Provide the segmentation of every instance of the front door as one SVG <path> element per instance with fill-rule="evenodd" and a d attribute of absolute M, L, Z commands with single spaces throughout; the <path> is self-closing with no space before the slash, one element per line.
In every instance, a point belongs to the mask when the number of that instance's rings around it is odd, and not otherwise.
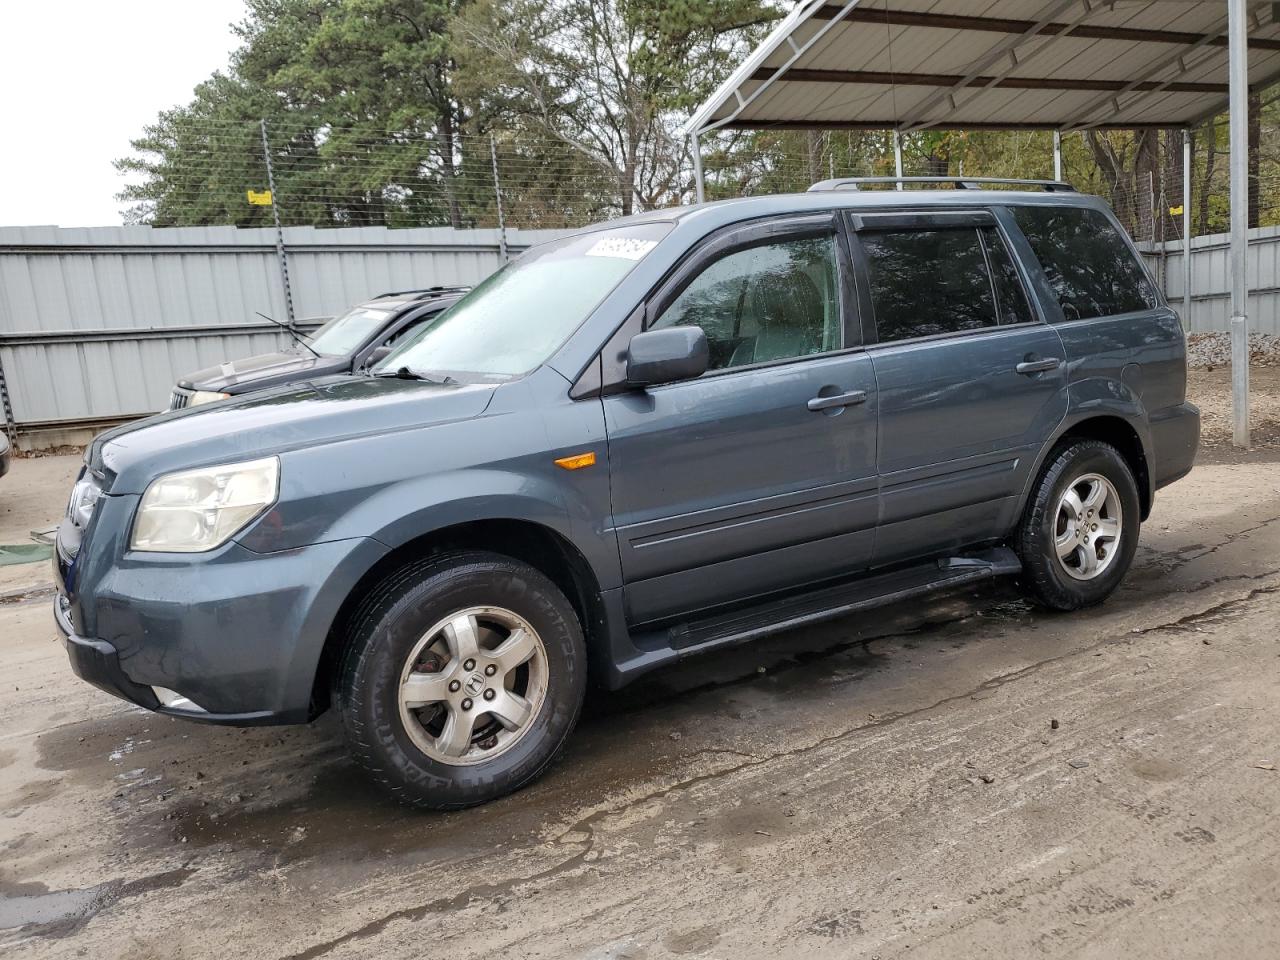
<path fill-rule="evenodd" d="M 876 388 L 871 362 L 848 329 L 849 276 L 846 250 L 830 217 L 760 225 L 714 239 L 694 264 L 653 300 L 647 328 L 695 324 L 706 330 L 712 354 L 711 369 L 699 379 L 605 397 L 613 503 L 629 619 L 634 624 L 670 618 L 865 568 L 871 559 L 876 519 Z"/>
<path fill-rule="evenodd" d="M 1024 280 L 995 217 L 988 211 L 855 217 L 854 247 L 864 278 L 865 310 L 874 317 L 876 344 L 868 347 L 879 390 L 879 453 L 881 516 L 874 561 L 877 566 L 933 555 L 1004 537 L 1016 521 L 1018 501 L 1036 454 L 1066 412 L 1066 365 L 1058 333 L 1033 311 Z"/>

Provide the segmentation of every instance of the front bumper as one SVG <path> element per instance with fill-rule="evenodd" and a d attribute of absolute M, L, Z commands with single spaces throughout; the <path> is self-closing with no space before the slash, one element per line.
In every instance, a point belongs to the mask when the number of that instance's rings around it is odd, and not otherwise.
<path fill-rule="evenodd" d="M 59 593 L 54 600 L 54 617 L 63 645 L 67 652 L 72 670 L 78 677 L 106 692 L 151 710 L 160 708 L 160 700 L 150 687 L 132 682 L 121 669 L 116 649 L 104 641 L 88 639 L 74 635 L 67 613 L 67 599 Z"/>
<path fill-rule="evenodd" d="M 362 576 L 386 551 L 385 545 L 367 538 L 329 542 L 280 553 L 256 554 L 233 542 L 214 554 L 174 558 L 128 554 L 114 562 L 83 554 L 69 562 L 60 552 L 54 563 L 58 589 L 54 602 L 55 620 L 75 674 L 101 689 L 150 710 L 200 721 L 241 725 L 306 722 L 314 714 L 313 687 L 327 637 L 342 604 Z"/>
<path fill-rule="evenodd" d="M 76 636 L 67 617 L 67 600 L 61 593 L 55 597 L 54 608 L 55 621 L 73 672 L 79 678 L 112 695 L 158 713 L 207 723 L 243 726 L 293 723 L 305 721 L 308 715 L 294 711 L 279 712 L 268 710 L 238 713 L 213 713 L 199 708 L 162 705 L 154 687 L 134 682 L 121 667 L 117 648 L 105 641 Z"/>

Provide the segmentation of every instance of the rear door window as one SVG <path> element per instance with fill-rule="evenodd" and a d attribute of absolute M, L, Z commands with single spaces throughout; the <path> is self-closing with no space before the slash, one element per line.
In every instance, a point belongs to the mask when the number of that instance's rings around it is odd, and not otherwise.
<path fill-rule="evenodd" d="M 1000 325 L 1030 322 L 1033 317 L 1022 281 L 1004 240 L 995 229 L 988 228 L 979 230 L 996 294 L 996 306 Z"/>
<path fill-rule="evenodd" d="M 1102 317 L 1154 308 L 1158 303 L 1154 288 L 1144 268 L 1111 220 L 1098 210 L 1076 207 L 1030 206 L 1013 207 L 1014 217 L 1038 258 L 1068 320 Z"/>
<path fill-rule="evenodd" d="M 878 341 L 887 342 L 994 327 L 999 324 L 1026 322 L 1032 317 L 1015 268 L 1001 237 L 992 227 L 941 227 L 922 229 L 864 230 L 858 236 L 865 254 Z"/>

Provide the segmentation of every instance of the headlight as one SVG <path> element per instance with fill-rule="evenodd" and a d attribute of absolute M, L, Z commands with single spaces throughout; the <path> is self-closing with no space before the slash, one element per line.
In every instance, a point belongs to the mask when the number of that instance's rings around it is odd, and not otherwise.
<path fill-rule="evenodd" d="M 92 475 L 87 474 L 80 480 L 73 487 L 67 510 L 67 516 L 78 526 L 82 528 L 86 527 L 91 519 L 96 505 L 101 497 L 101 489 Z"/>
<path fill-rule="evenodd" d="M 130 549 L 165 552 L 203 552 L 219 547 L 275 503 L 278 494 L 279 458 L 272 457 L 254 461 L 168 474 L 152 482 L 144 493 L 134 524 Z"/>
<path fill-rule="evenodd" d="M 228 393 L 212 391 L 198 391 L 191 393 L 187 406 L 195 406 L 228 398 L 232 395 Z"/>

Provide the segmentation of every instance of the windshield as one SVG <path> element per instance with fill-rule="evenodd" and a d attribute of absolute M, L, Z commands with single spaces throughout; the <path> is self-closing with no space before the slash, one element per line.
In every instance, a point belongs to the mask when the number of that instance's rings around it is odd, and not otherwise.
<path fill-rule="evenodd" d="M 390 372 L 405 368 L 414 373 L 450 373 L 505 378 L 525 374 L 545 362 L 615 286 L 644 257 L 671 228 L 670 223 L 650 223 L 602 230 L 537 246 L 486 279 L 419 334 L 398 347 L 378 366 L 378 372 Z"/>
<path fill-rule="evenodd" d="M 358 307 L 325 323 L 321 328 L 307 338 L 309 344 L 317 353 L 327 356 L 344 356 L 352 353 L 369 339 L 392 316 L 392 311 Z"/>

